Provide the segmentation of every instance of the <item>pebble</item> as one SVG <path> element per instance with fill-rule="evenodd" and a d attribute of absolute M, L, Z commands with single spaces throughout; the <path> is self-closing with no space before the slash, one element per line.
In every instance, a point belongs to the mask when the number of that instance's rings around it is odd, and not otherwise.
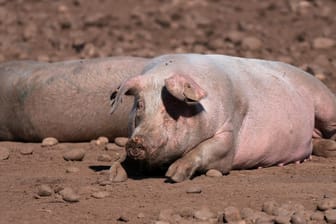
<path fill-rule="evenodd" d="M 110 151 L 119 151 L 124 150 L 124 147 L 122 147 L 118 145 L 117 145 L 114 143 L 109 143 L 105 146 L 105 150 Z"/>
<path fill-rule="evenodd" d="M 255 224 L 273 224 L 274 222 L 273 218 L 268 216 L 260 216 L 262 217 L 258 217 L 255 222 Z"/>
<path fill-rule="evenodd" d="M 165 221 L 169 222 L 172 218 L 173 214 L 174 213 L 172 209 L 164 209 L 160 211 L 158 219 L 161 221 Z"/>
<path fill-rule="evenodd" d="M 122 215 L 118 217 L 120 218 L 117 219 L 117 221 L 124 222 L 128 222 L 129 220 L 126 216 Z"/>
<path fill-rule="evenodd" d="M 76 173 L 80 171 L 80 169 L 76 167 L 72 166 L 71 167 L 67 167 L 66 169 L 66 173 Z"/>
<path fill-rule="evenodd" d="M 266 214 L 273 215 L 273 213 L 274 209 L 278 207 L 279 206 L 276 202 L 272 201 L 266 201 L 268 202 L 264 202 L 262 206 L 262 212 L 263 210 Z"/>
<path fill-rule="evenodd" d="M 262 45 L 261 39 L 260 41 L 258 38 L 254 37 L 247 37 L 243 39 L 241 44 L 243 48 L 243 49 L 252 50 L 257 50 L 261 49 Z"/>
<path fill-rule="evenodd" d="M 290 223 L 291 217 L 289 216 L 276 216 L 274 219 L 275 223 L 278 224 L 286 224 Z"/>
<path fill-rule="evenodd" d="M 141 218 L 139 219 L 145 218 L 145 214 L 141 212 L 139 214 L 138 212 L 137 218 Z"/>
<path fill-rule="evenodd" d="M 291 222 L 291 224 L 306 224 L 306 220 L 304 216 L 300 214 L 295 214 L 293 215 L 292 215 L 290 220 Z"/>
<path fill-rule="evenodd" d="M 327 79 L 325 78 L 327 78 L 325 74 L 321 73 L 317 73 L 316 75 L 315 73 L 315 77 L 320 80 L 322 81 Z"/>
<path fill-rule="evenodd" d="M 72 149 L 70 150 L 65 153 L 64 152 L 63 158 L 67 161 L 82 161 L 85 155 L 85 150 L 81 149 Z"/>
<path fill-rule="evenodd" d="M 211 177 L 220 177 L 224 175 L 219 171 L 215 169 L 211 169 L 206 172 L 206 176 Z"/>
<path fill-rule="evenodd" d="M 31 147 L 25 147 L 20 150 L 20 154 L 25 155 L 29 155 L 33 154 L 33 148 Z"/>
<path fill-rule="evenodd" d="M 121 147 L 125 147 L 126 144 L 128 140 L 128 138 L 124 137 L 117 137 L 114 139 L 114 143 L 119 146 Z"/>
<path fill-rule="evenodd" d="M 238 44 L 241 43 L 242 40 L 244 36 L 244 33 L 239 31 L 234 30 L 229 32 L 226 35 L 225 39 L 230 41 L 234 43 L 234 44 Z"/>
<path fill-rule="evenodd" d="M 98 192 L 99 191 L 99 187 L 95 186 L 90 185 L 81 187 L 80 188 L 78 191 L 79 194 L 82 195 L 91 195 L 95 192 Z"/>
<path fill-rule="evenodd" d="M 334 198 L 324 198 L 319 204 L 318 202 L 317 209 L 323 211 L 330 209 L 336 208 L 336 199 Z"/>
<path fill-rule="evenodd" d="M 73 189 L 68 187 L 65 188 L 59 192 L 62 197 L 63 200 L 67 202 L 79 202 L 80 197 L 79 196 L 77 193 L 75 193 Z"/>
<path fill-rule="evenodd" d="M 189 188 L 186 190 L 186 193 L 189 193 L 198 194 L 202 192 L 202 189 L 198 186 L 193 186 Z"/>
<path fill-rule="evenodd" d="M 40 196 L 43 197 L 47 196 L 51 196 L 53 192 L 53 191 L 50 186 L 43 184 L 39 186 L 38 189 L 37 193 L 39 197 Z"/>
<path fill-rule="evenodd" d="M 204 207 L 199 210 L 195 211 L 194 216 L 196 219 L 204 221 L 209 220 L 215 218 L 216 218 L 216 214 L 209 209 L 210 208 Z"/>
<path fill-rule="evenodd" d="M 170 222 L 164 221 L 158 220 L 160 221 L 155 221 L 154 224 L 170 224 Z"/>
<path fill-rule="evenodd" d="M 110 193 L 106 191 L 97 191 L 99 192 L 95 192 L 91 195 L 93 198 L 100 199 L 105 198 L 111 195 L 110 194 Z"/>
<path fill-rule="evenodd" d="M 0 147 L 0 160 L 6 160 L 8 159 L 10 154 L 9 149 L 4 147 Z"/>
<path fill-rule="evenodd" d="M 246 219 L 253 216 L 255 212 L 254 211 L 253 209 L 249 208 L 243 208 L 240 213 L 242 218 L 245 219 Z"/>
<path fill-rule="evenodd" d="M 227 223 L 239 221 L 241 220 L 241 216 L 239 210 L 237 208 L 230 206 L 232 207 L 228 207 L 224 209 L 224 221 L 229 222 Z"/>
<path fill-rule="evenodd" d="M 328 224 L 336 224 L 336 209 L 331 209 L 326 211 L 325 212 L 325 217 L 327 221 Z"/>
<path fill-rule="evenodd" d="M 292 215 L 290 211 L 285 208 L 280 207 L 276 207 L 275 209 L 274 207 L 273 214 L 273 215 L 278 216 L 290 216 Z"/>
<path fill-rule="evenodd" d="M 43 147 L 48 147 L 53 146 L 57 144 L 58 144 L 58 140 L 56 138 L 52 137 L 46 137 L 48 138 L 44 138 L 41 145 Z"/>
<path fill-rule="evenodd" d="M 120 162 L 113 162 L 109 171 L 109 180 L 112 182 L 122 182 L 126 181 L 128 177 L 126 172 L 122 166 L 121 166 Z"/>
<path fill-rule="evenodd" d="M 335 40 L 334 40 L 330 38 L 322 37 L 318 37 L 313 40 L 313 48 L 318 49 L 328 49 L 334 46 L 335 44 Z"/>
<path fill-rule="evenodd" d="M 104 162 L 111 162 L 112 160 L 111 156 L 107 154 L 102 154 L 97 157 L 97 161 Z"/>
<path fill-rule="evenodd" d="M 185 207 L 179 210 L 179 212 L 180 216 L 184 218 L 189 218 L 193 217 L 194 213 L 194 210 L 192 208 L 188 207 Z"/>
<path fill-rule="evenodd" d="M 324 213 L 319 211 L 315 211 L 311 216 L 310 218 L 311 220 L 322 221 L 324 220 Z"/>
<path fill-rule="evenodd" d="M 105 145 L 109 143 L 109 139 L 106 137 L 102 136 L 100 137 L 95 141 L 96 145 Z"/>

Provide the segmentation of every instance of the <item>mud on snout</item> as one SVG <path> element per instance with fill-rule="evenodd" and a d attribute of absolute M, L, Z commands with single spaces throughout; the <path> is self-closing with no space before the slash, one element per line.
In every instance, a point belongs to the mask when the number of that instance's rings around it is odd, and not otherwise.
<path fill-rule="evenodd" d="M 158 167 L 163 168 L 168 168 L 169 165 L 177 159 L 177 157 L 167 153 L 166 146 L 168 139 L 161 136 L 158 142 L 155 144 L 144 136 L 140 135 L 132 136 L 128 141 L 126 145 L 126 150 L 128 158 L 142 164 L 146 169 L 150 170 L 154 169 Z"/>

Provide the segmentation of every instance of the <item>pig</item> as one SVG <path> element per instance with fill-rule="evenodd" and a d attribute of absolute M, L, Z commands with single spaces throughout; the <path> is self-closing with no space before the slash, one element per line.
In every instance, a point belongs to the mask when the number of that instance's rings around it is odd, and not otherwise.
<path fill-rule="evenodd" d="M 336 132 L 336 100 L 331 91 L 315 77 L 296 67 L 280 62 L 219 55 L 174 54 L 160 56 L 151 60 L 140 75 L 128 79 L 111 95 L 112 113 L 117 109 L 125 95 L 134 96 L 134 105 L 129 117 L 130 138 L 126 145 L 127 154 L 130 159 L 140 161 L 152 169 L 168 166 L 166 177 L 173 182 L 179 182 L 192 178 L 196 173 L 203 173 L 210 169 L 215 169 L 227 175 L 232 169 L 249 169 L 300 162 L 310 158 L 314 144 L 327 146 L 329 152 L 336 152 L 336 143 L 332 139 Z M 323 152 L 323 147 L 318 149 Z"/>
<path fill-rule="evenodd" d="M 47 137 L 54 137 L 63 142 L 70 142 L 89 141 L 100 136 L 105 136 L 112 140 L 116 137 L 127 136 L 128 116 L 133 104 L 132 97 L 127 98 L 125 103 L 112 117 L 109 112 L 110 108 L 109 102 L 111 93 L 117 88 L 124 79 L 137 75 L 141 72 L 149 59 L 137 57 L 110 57 L 104 58 L 66 61 L 53 63 L 30 61 L 13 61 L 0 63 L 0 141 L 15 141 L 38 142 Z"/>

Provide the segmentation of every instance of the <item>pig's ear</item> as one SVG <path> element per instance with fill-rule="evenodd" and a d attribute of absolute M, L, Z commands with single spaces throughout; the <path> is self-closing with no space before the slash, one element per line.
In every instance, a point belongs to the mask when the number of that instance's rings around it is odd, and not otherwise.
<path fill-rule="evenodd" d="M 125 95 L 135 95 L 138 91 L 140 88 L 140 86 L 139 77 L 137 76 L 123 82 L 110 96 L 111 104 L 111 114 L 114 113 L 120 103 L 122 103 L 122 97 Z"/>
<path fill-rule="evenodd" d="M 185 75 L 174 75 L 169 78 L 165 80 L 165 86 L 170 93 L 176 98 L 189 104 L 198 103 L 199 101 L 207 96 L 207 92 L 190 77 Z"/>

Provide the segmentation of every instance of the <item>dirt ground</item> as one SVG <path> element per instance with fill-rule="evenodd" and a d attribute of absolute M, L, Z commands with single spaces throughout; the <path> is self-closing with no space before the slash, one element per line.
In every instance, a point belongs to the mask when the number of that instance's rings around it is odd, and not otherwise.
<path fill-rule="evenodd" d="M 203 53 L 214 53 L 285 61 L 305 69 L 316 76 L 336 93 L 336 0 L 239 0 L 235 1 L 225 0 L 96 0 L 59 0 L 55 1 L 39 0 L 0 0 L 0 61 L 23 59 L 51 61 L 124 55 L 152 57 L 160 54 L 188 52 Z M 79 223 L 216 223 L 218 219 L 229 221 L 236 213 L 227 211 L 229 206 L 234 206 L 244 216 L 243 208 L 252 208 L 255 215 L 269 204 L 277 203 L 276 207 L 293 211 L 290 215 L 286 214 L 281 217 L 291 217 L 293 212 L 303 216 L 311 223 L 323 223 L 327 220 L 332 223 L 332 218 L 336 219 L 336 210 L 329 209 L 329 216 L 325 213 L 323 218 L 309 218 L 324 199 L 332 200 L 331 207 L 336 208 L 336 158 L 314 157 L 306 163 L 244 171 L 232 171 L 229 175 L 221 177 L 198 176 L 192 180 L 177 184 L 166 183 L 164 176 L 133 177 L 124 182 L 105 185 L 98 181 L 106 175 L 111 163 L 103 160 L 101 154 L 108 154 L 113 161 L 118 152 L 106 150 L 91 143 L 63 144 L 45 148 L 39 144 L 0 142 L 0 146 L 4 146 L 10 149 L 9 159 L 0 160 L 0 223 Z M 83 161 L 65 161 L 63 157 L 68 148 L 79 148 L 86 150 Z M 71 187 L 80 202 L 68 203 L 60 197 L 60 189 Z M 281 223 L 276 217 L 280 215 L 273 211 L 271 218 L 256 218 L 235 223 Z M 51 196 L 37 196 L 42 185 L 51 188 Z M 304 206 L 305 216 L 292 208 Z M 296 221 L 292 218 L 292 223 L 306 223 Z M 97 200 L 97 191 L 102 197 Z"/>

